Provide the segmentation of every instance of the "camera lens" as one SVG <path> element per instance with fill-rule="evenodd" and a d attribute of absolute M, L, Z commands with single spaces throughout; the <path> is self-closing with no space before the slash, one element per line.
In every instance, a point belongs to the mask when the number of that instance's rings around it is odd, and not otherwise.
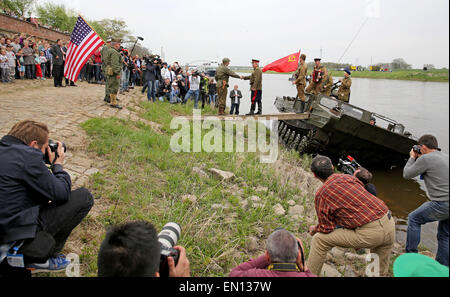
<path fill-rule="evenodd" d="M 163 246 L 169 249 L 174 247 L 177 243 L 180 237 L 181 233 L 181 227 L 176 223 L 169 223 L 164 226 L 164 227 L 158 236 L 158 240 L 162 246 Z"/>

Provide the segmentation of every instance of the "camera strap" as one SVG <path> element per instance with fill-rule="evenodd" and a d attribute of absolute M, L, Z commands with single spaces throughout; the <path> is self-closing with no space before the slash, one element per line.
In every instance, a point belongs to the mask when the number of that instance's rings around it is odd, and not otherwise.
<path fill-rule="evenodd" d="M 286 272 L 301 272 L 296 263 L 273 263 L 275 264 L 271 264 L 268 268 L 269 271 Z"/>

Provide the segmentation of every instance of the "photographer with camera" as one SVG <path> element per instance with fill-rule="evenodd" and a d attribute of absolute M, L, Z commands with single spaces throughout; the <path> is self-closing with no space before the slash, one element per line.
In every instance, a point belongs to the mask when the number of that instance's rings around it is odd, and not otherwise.
<path fill-rule="evenodd" d="M 170 102 L 172 89 L 172 83 L 171 83 L 169 78 L 166 78 L 163 84 L 160 86 L 158 91 L 156 95 L 159 99 L 159 101 L 164 102 L 165 100 L 165 99 Z"/>
<path fill-rule="evenodd" d="M 418 248 L 421 238 L 421 226 L 425 224 L 438 221 L 439 223 L 437 236 L 438 242 L 438 251 L 436 257 L 436 261 L 448 267 L 449 265 L 449 156 L 440 151 L 436 137 L 429 135 L 424 135 L 418 140 L 418 145 L 413 148 L 410 153 L 410 158 L 404 169 L 404 179 L 412 179 L 419 176 L 425 183 L 428 197 L 431 201 L 427 202 L 409 215 L 408 220 L 408 224 L 406 248 L 406 253 L 418 253 Z"/>
<path fill-rule="evenodd" d="M 278 229 L 270 235 L 267 241 L 267 245 L 265 254 L 258 258 L 242 264 L 232 270 L 229 276 L 232 277 L 316 277 L 309 270 L 305 263 L 305 255 L 302 241 L 286 230 L 280 228 Z"/>
<path fill-rule="evenodd" d="M 49 131 L 46 125 L 33 121 L 24 121 L 15 125 L 7 135 L 0 140 L 0 245 L 11 244 L 18 249 L 18 254 L 23 255 L 22 261 L 26 268 L 35 272 L 48 272 L 64 270 L 70 262 L 60 253 L 73 229 L 78 226 L 91 209 L 94 203 L 92 195 L 84 188 L 71 192 L 71 179 L 68 173 L 63 170 L 63 165 L 65 158 L 65 146 L 61 142 L 55 143 L 49 141 Z M 46 154 L 47 163 L 51 164 L 51 172 L 43 162 Z"/>
<path fill-rule="evenodd" d="M 181 229 L 176 223 L 170 223 L 165 226 L 158 236 L 156 229 L 151 223 L 143 221 L 136 221 L 113 227 L 107 234 L 105 239 L 102 244 L 98 256 L 98 277 L 190 277 L 190 265 L 184 248 L 180 246 L 175 246 L 181 234 Z"/>
<path fill-rule="evenodd" d="M 153 60 L 152 61 L 150 57 L 144 57 L 145 64 L 143 68 L 143 70 L 144 86 L 142 90 L 142 94 L 144 94 L 145 90 L 148 89 L 147 92 L 147 97 L 148 101 L 151 101 L 156 102 L 156 99 L 158 88 L 159 77 L 157 73 L 158 69 L 157 65 L 158 61 L 157 60 Z"/>
<path fill-rule="evenodd" d="M 199 74 L 197 70 L 194 70 L 190 76 L 187 79 L 189 87 L 189 91 L 187 93 L 182 104 L 186 104 L 189 99 L 193 96 L 195 96 L 194 107 L 194 109 L 198 109 L 198 103 L 200 95 L 200 87 L 201 79 Z"/>
<path fill-rule="evenodd" d="M 322 187 L 317 193 L 315 199 L 315 206 L 318 218 L 319 224 L 310 228 L 310 235 L 313 236 L 309 258 L 307 264 L 313 274 L 320 275 L 327 253 L 334 247 L 361 249 L 371 249 L 371 253 L 378 254 L 380 261 L 380 275 L 387 275 L 391 253 L 395 240 L 395 222 L 386 204 L 381 200 L 366 191 L 363 183 L 352 175 L 334 173 L 334 167 L 329 157 L 317 156 L 312 162 L 311 169 L 315 177 L 323 183 Z"/>

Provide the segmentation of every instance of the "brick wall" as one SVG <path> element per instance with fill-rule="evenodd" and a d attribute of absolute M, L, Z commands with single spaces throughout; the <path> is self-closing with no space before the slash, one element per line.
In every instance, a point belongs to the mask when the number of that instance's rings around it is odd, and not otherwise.
<path fill-rule="evenodd" d="M 5 33 L 8 35 L 20 33 L 24 33 L 29 35 L 48 40 L 54 42 L 58 39 L 61 39 L 67 41 L 70 39 L 70 35 L 65 34 L 51 29 L 47 29 L 43 27 L 36 28 L 36 25 L 27 22 L 16 18 L 0 14 L 0 34 Z"/>

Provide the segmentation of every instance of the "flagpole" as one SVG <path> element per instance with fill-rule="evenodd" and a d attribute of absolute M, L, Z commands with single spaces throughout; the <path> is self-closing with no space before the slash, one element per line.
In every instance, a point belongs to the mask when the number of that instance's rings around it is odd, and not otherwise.
<path fill-rule="evenodd" d="M 106 43 L 105 41 L 100 34 L 98 34 L 94 28 L 80 15 L 79 14 L 80 19 L 81 17 L 83 21 L 97 34 L 102 40 L 105 45 Z"/>

